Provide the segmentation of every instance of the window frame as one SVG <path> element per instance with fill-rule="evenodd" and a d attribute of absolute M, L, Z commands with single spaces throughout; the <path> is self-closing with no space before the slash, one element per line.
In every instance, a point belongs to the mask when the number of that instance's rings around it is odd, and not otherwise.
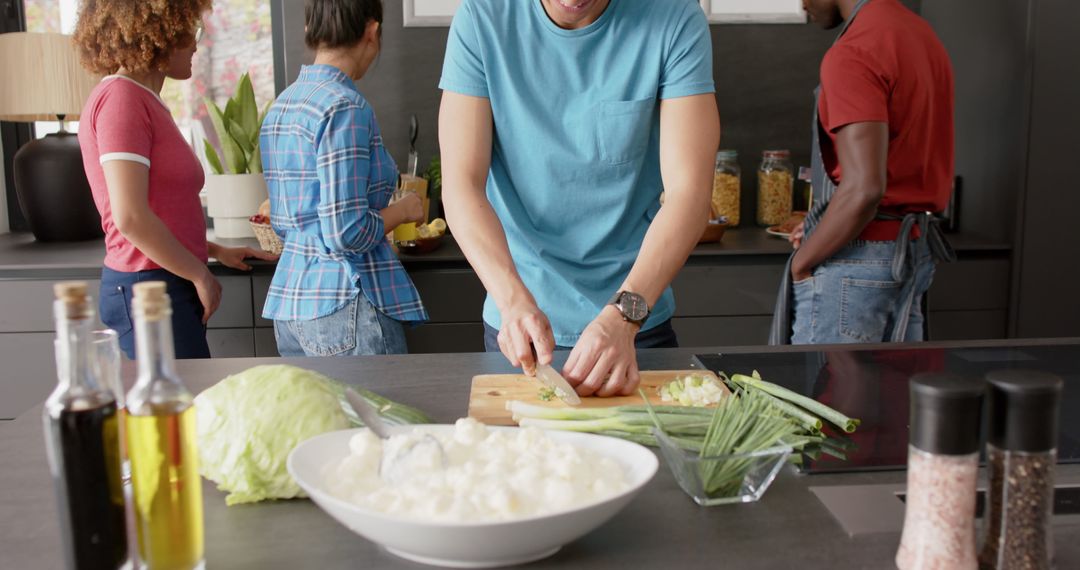
<path fill-rule="evenodd" d="M 0 144 L 3 150 L 2 154 L 4 178 L 0 182 L 3 186 L 3 193 L 6 203 L 9 231 L 13 232 L 30 231 L 30 226 L 23 213 L 15 191 L 13 165 L 14 156 L 21 147 L 35 138 L 32 124 L 0 121 Z M 26 31 L 24 0 L 0 0 L 0 33 L 17 32 Z M 0 77 L 4 81 L 13 80 L 13 78 Z"/>

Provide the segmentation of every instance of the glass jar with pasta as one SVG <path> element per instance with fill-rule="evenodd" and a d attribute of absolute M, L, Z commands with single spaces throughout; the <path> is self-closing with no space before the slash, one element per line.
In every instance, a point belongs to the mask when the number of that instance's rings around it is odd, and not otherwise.
<path fill-rule="evenodd" d="M 758 197 L 756 221 L 759 225 L 768 226 L 780 224 L 789 218 L 792 212 L 793 198 L 794 169 L 790 157 L 790 150 L 769 150 L 763 152 L 763 159 L 758 172 Z"/>
<path fill-rule="evenodd" d="M 729 227 L 739 226 L 740 218 L 741 172 L 737 159 L 738 155 L 736 150 L 724 150 L 717 153 L 716 158 L 712 194 L 712 219 L 725 220 Z"/>

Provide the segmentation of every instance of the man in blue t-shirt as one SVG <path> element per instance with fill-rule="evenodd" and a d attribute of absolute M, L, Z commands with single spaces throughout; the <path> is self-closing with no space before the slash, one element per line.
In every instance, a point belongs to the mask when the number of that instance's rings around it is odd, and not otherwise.
<path fill-rule="evenodd" d="M 711 42 L 707 23 L 697 0 L 463 0 L 451 26 L 441 81 L 440 135 L 445 208 L 456 239 L 489 293 L 484 308 L 486 349 L 499 351 L 531 375 L 536 363 L 549 364 L 555 347 L 574 347 L 562 371 L 581 395 L 609 396 L 633 393 L 639 384 L 635 348 L 676 346 L 670 321 L 675 305 L 669 286 L 699 238 L 709 215 L 713 165 L 720 129 L 714 91 Z"/>

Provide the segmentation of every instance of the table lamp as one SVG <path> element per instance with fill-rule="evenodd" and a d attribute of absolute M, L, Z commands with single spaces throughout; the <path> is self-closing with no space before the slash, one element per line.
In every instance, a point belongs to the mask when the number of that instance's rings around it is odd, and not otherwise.
<path fill-rule="evenodd" d="M 13 162 L 15 188 L 23 213 L 38 241 L 77 241 L 99 238 L 103 235 L 100 216 L 95 206 L 84 169 L 77 135 L 64 130 L 64 121 L 77 120 L 82 108 L 97 80 L 81 67 L 76 49 L 69 36 L 60 34 L 15 32 L 0 34 L 0 120 L 20 122 L 61 121 L 61 131 L 30 142 L 18 149 Z"/>

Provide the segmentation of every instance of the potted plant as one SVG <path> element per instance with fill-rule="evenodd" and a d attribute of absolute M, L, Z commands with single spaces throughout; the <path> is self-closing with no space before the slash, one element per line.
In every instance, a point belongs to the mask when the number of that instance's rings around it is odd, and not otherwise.
<path fill-rule="evenodd" d="M 212 217 L 216 237 L 235 238 L 255 237 L 248 219 L 258 212 L 260 204 L 267 199 L 267 186 L 263 176 L 259 144 L 259 134 L 270 103 L 260 112 L 249 75 L 245 73 L 241 78 L 234 96 L 228 100 L 224 110 L 207 97 L 205 104 L 221 147 L 220 156 L 209 140 L 204 140 L 206 157 L 212 172 L 206 179 L 207 204 L 208 214 Z"/>
<path fill-rule="evenodd" d="M 429 219 L 439 218 L 443 216 L 441 198 L 441 162 L 439 156 L 435 156 L 431 160 L 423 177 L 428 181 Z"/>

